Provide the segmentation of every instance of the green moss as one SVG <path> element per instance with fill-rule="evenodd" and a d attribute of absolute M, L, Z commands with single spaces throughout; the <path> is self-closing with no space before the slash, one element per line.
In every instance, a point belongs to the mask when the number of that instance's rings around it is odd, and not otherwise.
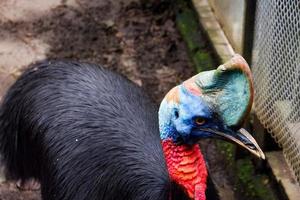
<path fill-rule="evenodd" d="M 199 50 L 194 55 L 193 53 L 192 59 L 195 65 L 197 71 L 199 72 L 207 70 L 213 68 L 210 66 L 214 66 L 214 63 L 212 58 L 210 54 L 207 52 Z"/>
<path fill-rule="evenodd" d="M 276 200 L 278 199 L 275 194 L 272 190 L 269 179 L 266 175 L 260 174 L 256 174 L 253 165 L 249 159 L 241 159 L 236 162 L 236 177 L 235 184 L 240 194 L 243 194 L 243 198 L 245 199 L 272 200 Z"/>
<path fill-rule="evenodd" d="M 235 158 L 235 152 L 236 146 L 232 144 L 225 141 L 217 140 L 219 141 L 216 141 L 217 148 L 219 149 L 221 153 L 225 158 L 227 162 L 227 165 L 231 167 L 234 166 Z"/>
<path fill-rule="evenodd" d="M 203 43 L 195 41 L 198 36 L 199 36 L 198 28 L 198 24 L 193 19 L 194 17 L 192 11 L 184 8 L 184 9 L 177 13 L 177 25 L 179 29 L 181 34 L 185 41 L 189 50 L 194 51 L 197 49 L 202 47 L 203 45 Z"/>
<path fill-rule="evenodd" d="M 242 159 L 236 160 L 235 155 L 236 146 L 227 142 L 223 141 L 217 141 L 216 143 L 218 148 L 224 157 L 227 163 L 226 162 L 227 169 L 229 173 L 233 174 L 234 179 L 234 184 L 237 191 L 236 195 L 241 197 L 239 199 L 250 200 L 254 199 L 259 200 L 276 200 L 278 199 L 270 184 L 270 181 L 267 175 L 255 173 L 254 166 L 249 158 Z"/>
<path fill-rule="evenodd" d="M 181 35 L 187 46 L 189 55 L 195 67 L 198 72 L 203 71 L 214 69 L 217 66 L 213 59 L 211 54 L 207 48 L 207 40 L 202 36 L 201 29 L 199 25 L 198 19 L 197 15 L 194 10 L 191 6 L 189 1 L 181 0 L 177 0 L 175 4 L 176 6 L 176 22 L 179 32 L 180 30 Z"/>

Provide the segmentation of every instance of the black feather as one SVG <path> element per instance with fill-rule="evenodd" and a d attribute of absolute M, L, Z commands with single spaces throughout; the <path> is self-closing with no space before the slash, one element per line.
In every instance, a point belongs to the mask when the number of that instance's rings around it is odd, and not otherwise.
<path fill-rule="evenodd" d="M 42 188 L 42 196 L 44 200 L 96 200 L 125 199 L 129 200 L 156 199 L 169 199 L 170 192 L 173 199 L 183 199 L 187 198 L 181 188 L 170 181 L 162 149 L 158 130 L 157 107 L 140 88 L 122 76 L 96 65 L 66 61 L 44 61 L 30 67 L 16 82 L 9 90 L 2 103 L 0 114 L 0 149 L 7 167 L 7 174 L 10 178 L 26 180 L 31 177 L 40 180 Z"/>

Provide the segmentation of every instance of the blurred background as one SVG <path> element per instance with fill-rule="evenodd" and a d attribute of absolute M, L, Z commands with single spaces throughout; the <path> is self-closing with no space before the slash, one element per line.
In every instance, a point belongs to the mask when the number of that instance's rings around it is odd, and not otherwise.
<path fill-rule="evenodd" d="M 124 75 L 145 89 L 158 104 L 167 91 L 175 85 L 201 71 L 213 69 L 230 58 L 235 52 L 243 55 L 252 68 L 256 93 L 253 112 L 245 126 L 254 136 L 266 154 L 266 161 L 260 161 L 234 145 L 219 141 L 204 140 L 200 145 L 209 167 L 210 180 L 221 199 L 260 199 L 280 199 L 300 200 L 300 192 L 300 82 L 300 1 L 294 0 L 134 0 L 0 0 L 0 98 L 28 65 L 42 59 L 70 59 L 100 64 Z M 19 191 L 12 182 L 8 181 L 1 174 L 0 199 L 7 200 L 36 200 L 41 198 L 39 192 Z"/>

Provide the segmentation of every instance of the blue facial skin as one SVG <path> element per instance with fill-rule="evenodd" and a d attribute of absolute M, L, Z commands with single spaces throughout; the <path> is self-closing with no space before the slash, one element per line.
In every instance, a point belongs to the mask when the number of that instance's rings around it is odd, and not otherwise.
<path fill-rule="evenodd" d="M 179 87 L 179 95 L 180 103 L 178 104 L 174 102 L 168 102 L 164 99 L 160 107 L 159 113 L 160 131 L 160 135 L 162 140 L 167 139 L 171 139 L 176 143 L 183 143 L 191 145 L 196 143 L 201 138 L 217 137 L 214 133 L 201 130 L 199 130 L 205 128 L 222 131 L 226 129 L 221 121 L 216 114 L 213 107 L 206 102 L 199 96 L 194 95 L 181 85 L 177 87 Z M 201 125 L 197 125 L 196 119 L 200 117 L 206 121 Z"/>

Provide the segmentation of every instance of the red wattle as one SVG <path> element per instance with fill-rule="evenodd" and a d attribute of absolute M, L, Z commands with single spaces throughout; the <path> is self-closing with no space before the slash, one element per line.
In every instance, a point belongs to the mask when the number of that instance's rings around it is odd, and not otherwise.
<path fill-rule="evenodd" d="M 191 199 L 198 200 L 206 200 L 205 192 L 206 188 L 207 172 L 205 161 L 201 152 L 198 143 L 192 146 L 184 145 L 177 145 L 173 143 L 170 139 L 162 141 L 162 145 L 168 169 L 171 179 L 183 187 L 186 191 L 188 195 Z"/>

